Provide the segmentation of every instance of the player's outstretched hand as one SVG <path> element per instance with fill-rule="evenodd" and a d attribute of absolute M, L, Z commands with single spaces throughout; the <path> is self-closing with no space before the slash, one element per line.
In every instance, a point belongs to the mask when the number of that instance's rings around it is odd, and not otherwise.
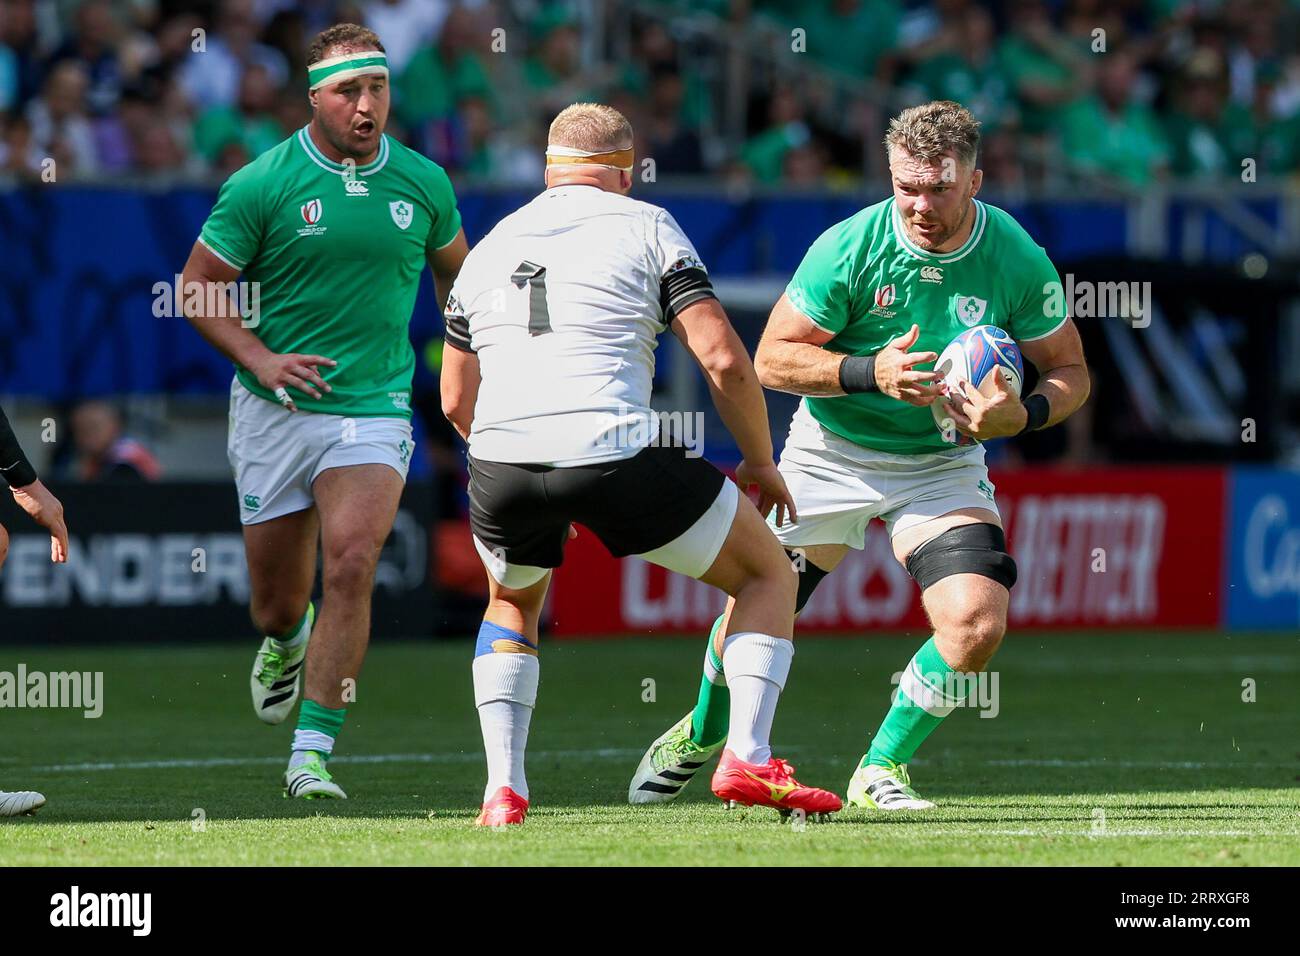
<path fill-rule="evenodd" d="M 958 383 L 962 395 L 945 399 L 942 406 L 960 432 L 982 441 L 1000 437 L 1015 436 L 1024 428 L 1028 413 L 1018 395 L 1008 387 L 1002 367 L 994 367 L 986 378 L 983 389 L 963 380 Z"/>
<path fill-rule="evenodd" d="M 742 461 L 736 470 L 736 481 L 743 490 L 747 491 L 751 485 L 757 485 L 759 489 L 759 500 L 756 507 L 765 519 L 774 506 L 777 508 L 776 525 L 781 528 L 788 516 L 789 523 L 797 523 L 797 513 L 793 499 L 775 463 L 770 461 L 760 465 L 755 465 Z"/>
<path fill-rule="evenodd" d="M 935 361 L 939 356 L 933 352 L 908 352 L 919 337 L 919 327 L 914 323 L 909 331 L 891 341 L 875 356 L 874 371 L 877 388 L 883 393 L 893 398 L 921 407 L 927 406 L 942 395 L 940 386 L 936 384 L 942 377 L 938 372 L 915 370 L 914 365 Z"/>
<path fill-rule="evenodd" d="M 55 563 L 65 563 L 67 559 L 68 545 L 68 534 L 64 518 L 63 504 L 38 480 L 24 487 L 10 489 L 17 504 L 40 525 L 48 530 L 51 536 L 51 560 Z"/>
<path fill-rule="evenodd" d="M 297 411 L 296 406 L 286 391 L 277 391 L 292 387 L 316 399 L 320 399 L 323 392 L 331 392 L 332 388 L 317 371 L 318 366 L 337 367 L 337 361 L 320 355 L 295 353 L 279 354 L 269 352 L 255 368 L 250 369 L 263 387 L 275 393 L 282 404 L 291 411 Z"/>

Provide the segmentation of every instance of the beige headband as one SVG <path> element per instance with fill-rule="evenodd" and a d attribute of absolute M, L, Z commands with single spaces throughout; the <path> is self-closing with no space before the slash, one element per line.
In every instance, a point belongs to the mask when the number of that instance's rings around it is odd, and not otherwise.
<path fill-rule="evenodd" d="M 634 149 L 630 147 L 625 149 L 596 152 L 587 151 L 565 146 L 549 145 L 546 151 L 546 165 L 596 165 L 631 172 L 634 162 Z"/>

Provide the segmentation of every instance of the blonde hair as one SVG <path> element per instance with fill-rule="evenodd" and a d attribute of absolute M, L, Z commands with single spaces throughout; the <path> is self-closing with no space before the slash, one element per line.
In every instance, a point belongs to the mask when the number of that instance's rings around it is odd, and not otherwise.
<path fill-rule="evenodd" d="M 909 155 L 928 163 L 936 162 L 949 153 L 953 153 L 961 164 L 973 164 L 977 155 L 980 137 L 980 123 L 967 109 L 954 101 L 939 100 L 906 109 L 891 120 L 884 141 L 887 149 L 897 148 Z"/>
<path fill-rule="evenodd" d="M 558 114 L 550 126 L 547 145 L 568 147 L 594 153 L 627 149 L 633 145 L 633 132 L 630 123 L 622 113 L 610 106 L 594 103 L 576 103 L 567 107 Z"/>

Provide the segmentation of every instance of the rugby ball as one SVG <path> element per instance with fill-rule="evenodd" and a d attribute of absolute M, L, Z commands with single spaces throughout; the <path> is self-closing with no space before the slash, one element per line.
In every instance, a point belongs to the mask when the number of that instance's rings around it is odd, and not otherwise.
<path fill-rule="evenodd" d="M 954 338 L 940 355 L 933 368 L 943 376 L 940 384 L 944 394 L 958 401 L 964 400 L 961 382 L 971 383 L 986 395 L 992 394 L 993 384 L 989 377 L 997 367 L 1003 369 L 1008 387 L 1015 395 L 1020 396 L 1024 377 L 1023 362 L 1019 347 L 1006 331 L 991 325 L 982 325 L 971 328 Z M 940 401 L 935 401 L 931 406 L 936 425 L 945 439 L 956 445 L 972 445 L 975 440 L 945 425 L 946 414 Z"/>

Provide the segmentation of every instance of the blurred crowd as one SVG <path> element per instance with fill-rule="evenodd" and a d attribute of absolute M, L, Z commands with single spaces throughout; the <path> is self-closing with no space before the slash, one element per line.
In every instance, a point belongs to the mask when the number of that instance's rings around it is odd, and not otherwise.
<path fill-rule="evenodd" d="M 546 127 L 558 108 L 579 99 L 601 99 L 627 112 L 638 132 L 638 156 L 654 158 L 656 178 L 710 174 L 740 185 L 847 186 L 884 172 L 880 140 L 887 117 L 903 106 L 933 98 L 958 99 L 982 119 L 986 136 L 982 166 L 1000 188 L 1085 182 L 1137 190 L 1167 177 L 1226 182 L 1248 172 L 1262 179 L 1300 174 L 1300 0 L 1007 0 L 988 4 L 964 0 L 698 0 L 636 4 L 608 0 L 562 3 L 529 0 L 0 0 L 0 176 L 38 176 L 53 158 L 59 179 L 98 177 L 224 177 L 308 121 L 304 54 L 313 34 L 336 21 L 364 22 L 381 36 L 392 67 L 393 109 L 388 131 L 459 175 L 512 184 L 539 182 Z"/>

